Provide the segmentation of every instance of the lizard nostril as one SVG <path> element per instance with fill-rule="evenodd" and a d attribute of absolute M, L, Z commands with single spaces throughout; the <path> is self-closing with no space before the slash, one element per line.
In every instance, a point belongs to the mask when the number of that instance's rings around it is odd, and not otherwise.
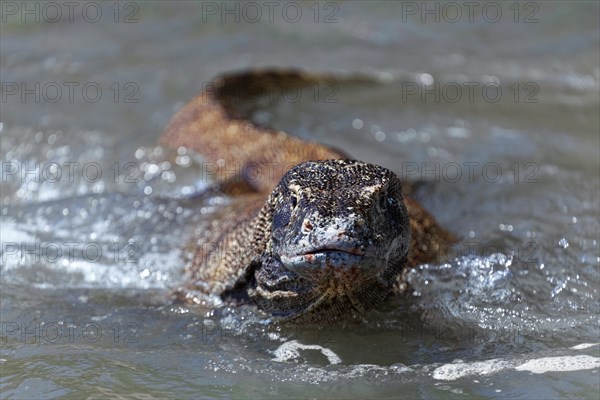
<path fill-rule="evenodd" d="M 354 228 L 356 232 L 356 233 L 360 233 L 364 230 L 366 223 L 364 219 L 360 218 L 361 219 L 357 219 L 354 223 Z"/>
<path fill-rule="evenodd" d="M 379 204 L 378 202 L 379 210 L 379 211 L 383 211 L 386 209 L 387 201 L 387 195 L 381 195 L 379 198 Z"/>
<path fill-rule="evenodd" d="M 311 231 L 313 228 L 313 226 L 308 219 L 305 219 L 303 223 L 303 229 L 306 231 Z"/>

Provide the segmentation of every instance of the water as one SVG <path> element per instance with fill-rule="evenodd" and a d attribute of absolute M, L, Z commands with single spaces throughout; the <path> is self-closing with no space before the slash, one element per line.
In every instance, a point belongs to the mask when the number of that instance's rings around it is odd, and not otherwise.
<path fill-rule="evenodd" d="M 470 23 L 466 4 L 458 21 L 453 9 L 444 7 L 421 23 L 422 2 L 395 4 L 387 2 L 289 3 L 302 9 L 302 18 L 295 24 L 276 10 L 270 23 L 266 5 L 259 2 L 264 16 L 254 24 L 252 10 L 239 8 L 240 23 L 231 14 L 221 23 L 221 3 L 166 2 L 105 4 L 96 23 L 92 8 L 75 8 L 72 22 L 65 4 L 57 2 L 63 13 L 59 20 L 39 3 L 40 22 L 21 22 L 21 3 L 3 9 L 1 61 L 3 90 L 0 136 L 2 143 L 2 300 L 1 396 L 6 398 L 81 397 L 308 398 L 312 397 L 375 398 L 521 398 L 598 397 L 600 360 L 599 285 L 599 54 L 598 3 L 590 2 L 491 3 L 485 17 L 477 7 Z M 363 160 L 385 165 L 409 180 L 426 180 L 414 194 L 446 227 L 462 239 L 445 258 L 410 273 L 411 293 L 365 316 L 365 321 L 323 326 L 296 326 L 274 321 L 249 306 L 233 307 L 215 301 L 189 308 L 170 304 L 169 291 L 181 283 L 186 240 L 233 205 L 231 199 L 206 194 L 201 161 L 192 154 L 155 146 L 162 130 L 175 111 L 219 73 L 252 66 L 294 66 L 316 71 L 372 74 L 382 83 L 339 84 L 334 93 L 320 86 L 270 105 L 253 116 L 296 135 L 334 145 Z M 496 23 L 492 11 L 497 5 L 503 13 Z M 20 82 L 35 93 L 22 96 Z"/>

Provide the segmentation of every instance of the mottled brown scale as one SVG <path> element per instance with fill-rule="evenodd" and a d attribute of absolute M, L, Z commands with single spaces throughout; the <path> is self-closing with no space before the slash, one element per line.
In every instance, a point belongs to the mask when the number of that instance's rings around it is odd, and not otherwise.
<path fill-rule="evenodd" d="M 304 161 L 346 158 L 345 154 L 317 143 L 308 142 L 289 135 L 284 132 L 257 126 L 250 122 L 235 106 L 241 104 L 247 98 L 253 98 L 274 88 L 280 87 L 303 86 L 322 81 L 329 78 L 290 70 L 280 71 L 269 70 L 249 72 L 224 76 L 216 79 L 210 89 L 194 98 L 173 117 L 160 141 L 164 145 L 172 147 L 183 146 L 196 151 L 204 157 L 206 161 L 219 164 L 216 176 L 227 178 L 227 171 L 255 166 L 265 172 L 261 179 L 245 179 L 239 175 L 224 183 L 228 193 L 241 193 L 248 189 L 263 193 L 269 193 L 288 169 Z"/>
<path fill-rule="evenodd" d="M 399 293 L 406 290 L 406 274 L 410 267 L 437 260 L 453 239 L 416 200 L 402 196 L 400 182 L 392 172 L 372 164 L 346 160 L 349 156 L 323 145 L 298 139 L 283 132 L 252 124 L 243 111 L 244 101 L 277 88 L 335 81 L 334 77 L 289 70 L 256 70 L 229 75 L 216 79 L 210 89 L 192 100 L 174 116 L 161 139 L 162 144 L 172 147 L 183 146 L 199 153 L 205 160 L 218 166 L 216 177 L 222 191 L 234 197 L 234 202 L 210 228 L 203 231 L 191 246 L 193 256 L 186 269 L 190 284 L 176 292 L 176 298 L 189 302 L 198 301 L 198 294 L 215 294 L 225 298 L 250 299 L 267 312 L 301 320 L 316 321 L 333 320 L 359 314 L 378 305 L 391 292 Z M 231 176 L 230 171 L 252 171 L 252 173 Z M 321 249 L 319 239 L 325 243 Z"/>

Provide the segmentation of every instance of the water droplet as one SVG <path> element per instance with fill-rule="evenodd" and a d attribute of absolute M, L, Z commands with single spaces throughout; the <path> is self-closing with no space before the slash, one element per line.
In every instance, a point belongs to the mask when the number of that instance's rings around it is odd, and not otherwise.
<path fill-rule="evenodd" d="M 499 224 L 499 229 L 502 231 L 509 231 L 509 232 L 513 231 L 513 226 L 509 224 Z"/>
<path fill-rule="evenodd" d="M 422 84 L 423 83 L 425 85 L 431 85 L 434 81 L 433 76 L 427 73 L 422 73 L 419 78 Z"/>
<path fill-rule="evenodd" d="M 176 163 L 181 166 L 184 167 L 190 166 L 189 165 L 191 161 L 190 157 L 186 155 L 181 155 L 176 157 Z"/>
<path fill-rule="evenodd" d="M 159 166 L 155 164 L 149 164 L 147 168 L 147 171 L 152 174 L 154 174 L 158 172 L 159 170 Z"/>
<path fill-rule="evenodd" d="M 484 75 L 482 78 L 483 82 L 487 84 L 491 83 L 500 84 L 500 80 L 497 76 L 489 75 Z"/>
<path fill-rule="evenodd" d="M 355 129 L 361 129 L 363 126 L 363 121 L 360 119 L 354 119 L 352 122 L 352 127 Z"/>
<path fill-rule="evenodd" d="M 383 131 L 379 130 L 374 134 L 375 136 L 376 141 L 381 142 L 385 141 L 386 137 L 386 135 Z"/>
<path fill-rule="evenodd" d="M 447 127 L 447 132 L 448 136 L 456 138 L 466 138 L 470 136 L 470 132 L 469 130 L 464 128 L 465 127 L 449 127 L 448 129 Z"/>
<path fill-rule="evenodd" d="M 157 146 L 153 149 L 153 155 L 156 157 L 161 157 L 163 155 L 164 151 L 163 147 Z"/>

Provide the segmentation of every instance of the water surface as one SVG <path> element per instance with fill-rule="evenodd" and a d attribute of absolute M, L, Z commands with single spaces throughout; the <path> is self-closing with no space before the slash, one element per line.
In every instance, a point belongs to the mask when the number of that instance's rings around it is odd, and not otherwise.
<path fill-rule="evenodd" d="M 293 398 L 482 398 L 597 398 L 600 390 L 599 269 L 599 37 L 598 4 L 593 2 L 516 2 L 519 13 L 507 3 L 495 3 L 503 12 L 497 22 L 477 11 L 470 23 L 466 8 L 456 23 L 450 9 L 440 9 L 438 22 L 391 2 L 290 3 L 304 13 L 297 23 L 277 13 L 253 23 L 253 14 L 240 14 L 240 21 L 221 13 L 220 3 L 165 2 L 121 3 L 118 16 L 107 2 L 97 23 L 77 11 L 72 22 L 65 15 L 56 22 L 6 15 L 1 26 L 2 114 L 0 120 L 2 167 L 2 296 L 1 394 L 2 398 L 111 397 Z M 305 90 L 297 100 L 287 97 L 256 112 L 254 117 L 301 137 L 331 144 L 360 159 L 386 166 L 408 180 L 426 181 L 414 194 L 443 225 L 462 239 L 447 257 L 410 273 L 411 294 L 395 298 L 358 321 L 322 326 L 294 326 L 271 319 L 250 306 L 237 307 L 208 303 L 189 308 L 171 305 L 169 291 L 181 283 L 186 240 L 224 211 L 231 199 L 202 193 L 210 183 L 202 177 L 202 160 L 190 153 L 155 146 L 170 116 L 220 72 L 256 66 L 297 67 L 315 71 L 369 74 L 379 83 L 340 83 L 333 94 L 322 87 Z M 21 83 L 40 95 L 22 94 Z"/>

